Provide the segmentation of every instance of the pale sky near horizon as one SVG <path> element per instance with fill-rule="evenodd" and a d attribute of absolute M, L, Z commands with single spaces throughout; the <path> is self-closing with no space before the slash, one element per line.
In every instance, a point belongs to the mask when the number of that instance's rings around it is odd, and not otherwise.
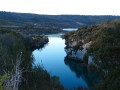
<path fill-rule="evenodd" d="M 54 15 L 63 14 L 69 14 L 86 15 L 120 15 L 120 0 L 0 0 L 0 11 L 5 11 L 16 12 L 29 13 L 46 14 Z"/>

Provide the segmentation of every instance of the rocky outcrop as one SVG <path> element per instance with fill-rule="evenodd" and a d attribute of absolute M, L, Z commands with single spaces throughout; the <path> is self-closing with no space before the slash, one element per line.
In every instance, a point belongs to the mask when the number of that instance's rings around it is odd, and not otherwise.
<path fill-rule="evenodd" d="M 30 38 L 30 42 L 31 46 L 30 44 L 31 48 L 32 49 L 41 48 L 42 47 L 49 42 L 49 40 L 47 36 L 33 36 Z"/>
<path fill-rule="evenodd" d="M 65 43 L 66 45 L 65 50 L 67 54 L 67 57 L 72 59 L 80 61 L 80 62 L 86 62 L 86 61 L 83 60 L 86 59 L 87 59 L 87 64 L 88 63 L 91 63 L 92 62 L 92 58 L 94 58 L 90 55 L 88 55 L 87 51 L 90 47 L 91 43 L 92 45 L 92 40 L 93 42 L 96 37 L 97 39 L 98 33 L 101 31 L 97 29 L 99 29 L 99 24 L 98 26 L 94 26 L 86 27 L 82 28 L 77 31 L 71 32 L 66 33 L 63 37 L 65 39 Z"/>
<path fill-rule="evenodd" d="M 120 22 L 119 20 L 115 20 L 111 22 L 105 22 L 101 24 L 93 26 L 85 27 L 79 29 L 79 30 L 71 32 L 66 33 L 63 37 L 65 40 L 66 47 L 65 50 L 67 54 L 67 56 L 68 58 L 77 59 L 80 61 L 84 61 L 84 58 L 88 60 L 86 61 L 90 64 L 92 61 L 91 59 L 93 58 L 91 54 L 92 53 L 93 55 L 93 51 L 95 56 L 97 54 L 94 52 L 98 52 L 99 54 L 100 50 L 99 52 L 97 51 L 100 47 L 101 49 L 102 44 L 106 42 L 107 44 L 108 40 L 110 43 L 111 39 L 110 41 L 107 39 L 106 39 L 108 35 L 113 33 L 113 31 L 116 35 L 118 33 L 120 33 L 118 32 L 117 31 L 118 30 L 119 30 L 119 21 Z M 109 38 L 114 38 L 111 36 L 109 36 Z M 117 33 L 116 34 L 115 31 L 114 29 L 116 29 L 116 31 Z M 106 48 L 110 49 L 107 46 L 106 47 Z M 105 33 L 109 32 L 108 33 L 108 34 Z M 103 46 L 104 49 L 105 46 Z M 90 52 L 89 54 L 87 53 Z M 116 28 L 118 28 L 118 29 L 117 29 Z M 117 35 L 116 36 L 117 38 Z"/>
<path fill-rule="evenodd" d="M 80 47 L 82 48 L 69 47 L 71 48 L 65 48 L 66 54 L 67 52 L 67 57 L 72 59 L 77 60 L 81 62 L 84 62 L 85 55 L 87 55 L 87 49 L 88 49 L 91 43 L 91 42 L 84 44 L 81 46 Z M 88 59 L 87 63 L 88 61 L 89 63 L 91 62 L 91 59 L 90 57 L 92 56 L 89 57 L 90 56 L 86 56 L 89 58 L 86 59 Z M 90 62 L 89 62 L 89 61 L 90 59 L 90 61 Z M 76 44 L 77 46 L 77 43 Z"/>
<path fill-rule="evenodd" d="M 119 89 L 120 82 L 118 82 L 118 80 L 120 72 L 120 20 L 115 20 L 113 21 L 108 21 L 99 25 L 90 27 L 87 27 L 83 29 L 81 29 L 75 32 L 71 32 L 65 35 L 64 37 L 66 41 L 67 48 L 65 49 L 68 49 L 67 53 L 68 56 L 73 58 L 73 56 L 76 56 L 71 52 L 76 52 L 79 50 L 84 51 L 82 50 L 86 49 L 86 53 L 83 58 L 83 60 L 80 59 L 79 61 L 84 61 L 84 59 L 88 61 L 87 63 L 91 65 L 87 65 L 92 71 L 99 74 L 102 80 L 101 79 L 101 84 L 94 90 L 109 90 L 112 88 L 113 90 L 116 89 L 116 90 Z M 68 62 L 71 62 L 69 58 L 67 63 L 70 67 L 71 66 L 72 70 L 73 68 L 77 70 L 77 69 L 79 69 L 74 67 L 78 65 L 70 65 L 72 64 Z M 75 42 L 80 42 L 78 41 L 82 41 L 82 48 L 84 49 L 81 49 L 79 43 L 72 44 Z M 81 56 L 79 55 L 78 55 L 79 57 Z M 77 51 L 76 49 L 77 47 Z M 92 66 L 91 64 L 92 62 Z M 112 76 L 112 80 L 111 78 Z M 117 82 L 117 86 L 116 84 Z M 106 87 L 107 85 L 107 89 Z M 77 56 L 77 53 L 76 54 Z"/>

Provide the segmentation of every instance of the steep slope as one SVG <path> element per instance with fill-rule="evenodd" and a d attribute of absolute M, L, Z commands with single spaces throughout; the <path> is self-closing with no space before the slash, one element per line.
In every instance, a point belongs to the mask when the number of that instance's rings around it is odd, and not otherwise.
<path fill-rule="evenodd" d="M 81 59 L 84 59 L 89 62 L 90 58 L 89 56 L 92 55 L 92 61 L 91 63 L 93 67 L 94 65 L 94 69 L 99 69 L 97 70 L 104 74 L 102 74 L 102 75 L 104 79 L 103 80 L 99 86 L 96 90 L 119 90 L 120 86 L 120 81 L 119 83 L 120 77 L 119 78 L 120 73 L 120 38 L 120 20 L 116 20 L 109 22 L 105 22 L 99 25 L 87 27 L 82 28 L 77 31 L 68 33 L 63 37 L 66 39 L 67 50 L 70 49 L 69 51 L 78 53 L 78 50 L 81 50 L 81 52 L 85 52 L 83 50 L 85 49 L 86 51 L 84 55 L 83 53 L 83 58 Z M 68 53 L 68 55 L 70 54 L 71 57 L 74 57 L 72 56 L 76 53 Z M 78 54 L 81 55 L 81 54 L 82 53 Z"/>

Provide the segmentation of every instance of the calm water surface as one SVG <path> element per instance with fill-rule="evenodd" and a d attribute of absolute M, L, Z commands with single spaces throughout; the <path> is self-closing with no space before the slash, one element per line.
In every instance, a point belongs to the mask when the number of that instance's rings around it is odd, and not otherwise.
<path fill-rule="evenodd" d="M 64 31 L 74 31 L 78 30 L 78 28 L 63 28 Z"/>
<path fill-rule="evenodd" d="M 58 76 L 62 85 L 67 88 L 86 87 L 89 88 L 91 85 L 91 81 L 92 83 L 95 78 L 94 74 L 91 73 L 85 66 L 78 63 L 76 63 L 72 61 L 65 59 L 66 55 L 64 48 L 65 46 L 65 40 L 64 40 L 59 37 L 49 37 L 49 43 L 43 48 L 39 50 L 37 48 L 34 52 L 33 50 L 33 54 L 35 58 L 35 64 L 41 64 L 41 60 L 42 62 L 42 63 L 45 69 L 49 72 L 51 76 Z"/>

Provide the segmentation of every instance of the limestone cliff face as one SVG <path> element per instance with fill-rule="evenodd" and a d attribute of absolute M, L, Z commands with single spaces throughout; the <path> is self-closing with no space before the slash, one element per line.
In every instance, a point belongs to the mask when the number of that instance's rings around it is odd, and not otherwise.
<path fill-rule="evenodd" d="M 65 50 L 67 54 L 68 59 L 69 58 L 76 59 L 80 61 L 84 62 L 84 59 L 87 55 L 87 61 L 88 59 L 87 63 L 90 63 L 91 61 L 92 56 L 90 55 L 88 55 L 87 51 L 94 40 L 94 39 L 98 37 L 98 34 L 102 31 L 98 28 L 100 28 L 100 25 L 96 25 L 98 26 L 94 26 L 86 27 L 82 28 L 77 31 L 71 32 L 66 33 L 63 37 L 65 40 L 66 47 Z"/>
<path fill-rule="evenodd" d="M 119 20 L 115 20 L 110 22 L 109 21 L 102 23 L 98 25 L 86 27 L 80 28 L 79 30 L 71 32 L 66 33 L 63 37 L 65 40 L 66 47 L 65 50 L 67 54 L 68 58 L 79 59 L 77 60 L 84 61 L 84 59 L 87 59 L 88 62 L 86 63 L 90 63 L 92 61 L 91 59 L 93 58 L 90 52 L 89 54 L 88 51 L 92 52 L 91 51 L 92 49 L 89 48 L 94 48 L 96 46 L 96 49 L 92 51 L 94 52 L 95 55 L 95 52 L 94 51 L 100 48 L 102 46 L 100 46 L 104 41 L 105 38 L 103 37 L 109 38 L 111 36 L 107 37 L 106 35 L 108 34 L 106 34 L 108 30 L 109 33 L 108 36 L 112 31 L 115 32 L 114 28 L 115 30 L 119 25 L 118 23 L 120 22 Z M 108 39 L 107 43 L 109 41 Z M 99 48 L 97 48 L 98 47 L 99 45 Z M 117 33 L 117 30 L 116 31 Z"/>

